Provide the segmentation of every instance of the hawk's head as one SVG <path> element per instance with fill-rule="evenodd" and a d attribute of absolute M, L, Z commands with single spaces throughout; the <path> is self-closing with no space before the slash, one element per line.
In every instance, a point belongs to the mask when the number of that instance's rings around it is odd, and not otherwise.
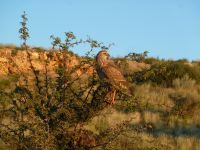
<path fill-rule="evenodd" d="M 110 56 L 106 50 L 102 50 L 97 54 L 96 58 L 97 64 L 101 67 L 106 64 L 106 63 Z"/>

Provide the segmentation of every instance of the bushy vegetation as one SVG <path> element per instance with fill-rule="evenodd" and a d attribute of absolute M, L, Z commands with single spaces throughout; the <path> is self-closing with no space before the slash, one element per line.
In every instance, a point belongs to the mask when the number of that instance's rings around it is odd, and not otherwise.
<path fill-rule="evenodd" d="M 200 145 L 200 113 L 199 109 L 200 105 L 200 66 L 189 62 L 185 60 L 171 61 L 162 60 L 147 57 L 147 51 L 141 54 L 131 53 L 126 57 L 115 60 L 125 74 L 133 90 L 132 96 L 128 96 L 118 91 L 116 105 L 110 106 L 105 100 L 107 93 L 112 89 L 109 83 L 99 80 L 95 71 L 90 74 L 86 73 L 89 68 L 95 69 L 95 60 L 92 53 L 106 47 L 103 44 L 91 39 L 82 40 L 78 40 L 72 31 L 65 33 L 65 39 L 63 43 L 59 37 L 51 36 L 52 42 L 52 52 L 49 52 L 47 60 L 40 60 L 44 67 L 44 71 L 39 71 L 34 65 L 30 55 L 30 49 L 27 44 L 29 34 L 26 25 L 26 12 L 22 16 L 22 27 L 19 32 L 23 41 L 22 49 L 26 51 L 31 69 L 31 74 L 25 74 L 21 72 L 7 77 L 2 77 L 0 81 L 0 149 L 16 149 L 20 150 L 31 149 L 38 150 L 42 149 L 50 150 L 57 149 L 61 150 L 82 149 L 117 149 L 122 150 L 145 149 L 180 149 L 184 150 L 189 149 L 199 149 Z M 90 51 L 83 57 L 79 57 L 80 63 L 71 67 L 67 66 L 71 56 L 76 56 L 70 49 L 80 44 L 85 44 L 90 47 Z M 52 76 L 49 71 L 49 64 L 54 51 L 58 53 L 58 66 L 55 70 L 55 76 Z M 136 71 L 129 70 L 127 66 L 130 62 L 148 63 L 149 67 L 143 68 Z M 34 48 L 39 53 L 43 53 L 43 48 Z M 76 75 L 76 70 L 82 70 L 81 74 Z M 12 56 L 16 56 L 15 51 Z"/>
<path fill-rule="evenodd" d="M 136 53 L 132 52 L 134 53 L 130 53 L 126 56 L 125 57 L 125 58 L 133 61 L 140 62 L 144 61 L 148 54 L 148 51 L 144 51 L 144 52 L 140 54 Z"/>
<path fill-rule="evenodd" d="M 173 82 L 176 78 L 181 78 L 186 75 L 187 75 L 192 79 L 194 79 L 198 84 L 200 81 L 200 67 L 198 66 L 191 66 L 193 65 L 183 63 L 179 61 L 162 61 L 151 65 L 151 67 L 141 71 L 134 74 L 132 78 L 133 82 L 139 83 L 150 82 L 160 85 L 171 87 Z"/>

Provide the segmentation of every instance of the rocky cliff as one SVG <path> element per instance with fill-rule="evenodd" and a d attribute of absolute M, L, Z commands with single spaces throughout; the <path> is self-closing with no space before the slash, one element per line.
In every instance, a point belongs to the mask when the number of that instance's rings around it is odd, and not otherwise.
<path fill-rule="evenodd" d="M 26 74 L 31 73 L 31 64 L 32 62 L 32 64 L 35 69 L 36 70 L 40 72 L 45 72 L 45 66 L 46 62 L 47 64 L 48 73 L 52 75 L 55 74 L 55 69 L 56 69 L 63 59 L 63 55 L 59 52 L 55 51 L 48 51 L 38 52 L 34 49 L 30 49 L 27 54 L 27 52 L 25 51 L 21 51 L 21 50 L 14 53 L 13 54 L 13 50 L 9 49 L 2 49 L 4 50 L 0 50 L 0 76 L 19 73 L 24 73 Z M 77 57 L 77 56 L 67 52 L 66 57 L 66 66 L 69 70 L 76 66 L 80 64 L 81 60 L 81 59 Z M 93 73 L 93 68 L 88 66 L 87 65 L 87 64 L 80 66 L 73 74 L 79 76 L 82 72 L 83 70 L 89 74 Z M 28 54 L 29 53 L 30 58 L 29 60 Z M 31 59 L 31 63 L 30 63 L 30 61 Z"/>

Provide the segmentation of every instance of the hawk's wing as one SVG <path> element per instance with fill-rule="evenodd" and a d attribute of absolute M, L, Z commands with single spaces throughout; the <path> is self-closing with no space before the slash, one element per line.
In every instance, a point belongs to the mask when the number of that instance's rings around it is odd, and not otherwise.
<path fill-rule="evenodd" d="M 126 80 L 120 70 L 118 66 L 116 66 L 112 60 L 110 60 L 107 65 L 102 68 L 102 70 L 106 77 L 112 84 L 118 88 L 127 89 L 128 89 L 128 84 Z"/>

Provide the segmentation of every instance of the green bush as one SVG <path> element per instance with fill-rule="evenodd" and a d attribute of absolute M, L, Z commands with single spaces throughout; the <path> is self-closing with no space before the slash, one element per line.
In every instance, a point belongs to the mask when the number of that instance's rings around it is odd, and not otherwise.
<path fill-rule="evenodd" d="M 166 62 L 162 62 L 154 64 L 148 69 L 143 70 L 132 75 L 132 82 L 141 83 L 147 82 L 151 82 L 155 84 L 163 85 L 164 86 L 171 87 L 174 79 L 181 78 L 187 74 L 188 74 L 189 77 L 194 80 L 198 83 L 200 82 L 200 68 L 197 66 L 190 66 L 186 64 L 180 62 L 174 61 L 164 61 Z"/>
<path fill-rule="evenodd" d="M 148 52 L 149 51 L 145 51 L 142 53 L 133 53 L 135 52 L 131 53 L 130 53 L 126 56 L 125 57 L 125 58 L 133 61 L 142 62 L 146 59 Z"/>
<path fill-rule="evenodd" d="M 185 58 L 177 60 L 179 62 L 184 63 L 188 63 L 189 61 Z"/>
<path fill-rule="evenodd" d="M 34 50 L 39 53 L 42 52 L 46 51 L 45 50 L 45 48 L 39 47 L 33 47 Z"/>
<path fill-rule="evenodd" d="M 148 59 L 147 57 L 144 61 L 144 63 L 149 64 L 155 64 L 160 62 L 163 61 L 156 58 L 150 57 Z"/>

